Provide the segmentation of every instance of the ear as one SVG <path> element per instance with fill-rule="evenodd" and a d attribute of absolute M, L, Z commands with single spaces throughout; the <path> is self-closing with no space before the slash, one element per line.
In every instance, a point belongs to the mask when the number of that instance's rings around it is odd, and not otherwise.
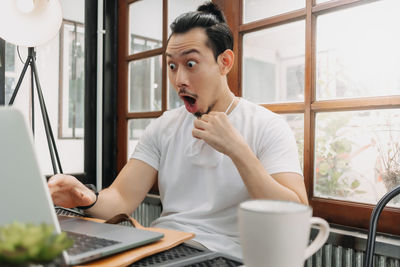
<path fill-rule="evenodd" d="M 228 49 L 227 48 L 224 52 L 219 55 L 217 59 L 217 63 L 218 63 L 221 75 L 227 75 L 233 66 L 234 60 L 234 54 L 232 50 Z"/>

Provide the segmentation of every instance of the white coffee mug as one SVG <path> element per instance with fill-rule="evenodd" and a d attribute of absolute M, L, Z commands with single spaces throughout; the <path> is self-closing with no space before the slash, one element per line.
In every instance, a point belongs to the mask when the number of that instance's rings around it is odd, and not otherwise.
<path fill-rule="evenodd" d="M 244 263 L 246 267 L 303 267 L 306 259 L 312 255 L 321 248 L 326 241 L 329 235 L 329 225 L 323 218 L 312 217 L 312 208 L 308 206 L 294 202 L 290 202 L 270 200 L 249 200 L 240 204 L 238 213 L 239 221 L 239 229 Z M 319 233 L 312 243 L 308 247 L 311 225 L 319 225 Z"/>

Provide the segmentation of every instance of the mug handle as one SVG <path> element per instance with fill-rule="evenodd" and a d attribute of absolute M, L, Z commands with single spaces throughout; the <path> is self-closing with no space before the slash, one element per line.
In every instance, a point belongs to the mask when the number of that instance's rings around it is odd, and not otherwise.
<path fill-rule="evenodd" d="M 307 259 L 320 249 L 324 244 L 327 240 L 329 236 L 329 232 L 330 228 L 329 225 L 326 220 L 323 219 L 318 217 L 312 217 L 310 220 L 311 225 L 318 225 L 320 226 L 319 231 L 317 236 L 311 244 L 306 248 L 305 253 L 305 260 Z"/>

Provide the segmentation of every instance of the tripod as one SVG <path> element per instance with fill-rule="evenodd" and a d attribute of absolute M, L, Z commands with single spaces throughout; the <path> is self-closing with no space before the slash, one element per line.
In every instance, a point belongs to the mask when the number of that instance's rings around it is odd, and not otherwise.
<path fill-rule="evenodd" d="M 32 115 L 32 130 L 34 135 L 34 88 L 36 83 L 37 93 L 41 111 L 44 126 L 50 155 L 54 174 L 63 173 L 56 145 L 53 134 L 48 115 L 40 84 L 36 64 L 36 53 L 33 47 L 28 47 L 28 56 L 25 63 L 15 89 L 9 102 L 9 106 L 13 104 L 29 65 L 31 68 L 31 90 L 32 97 L 31 101 Z M 57 163 L 58 165 L 59 173 L 57 170 Z"/>

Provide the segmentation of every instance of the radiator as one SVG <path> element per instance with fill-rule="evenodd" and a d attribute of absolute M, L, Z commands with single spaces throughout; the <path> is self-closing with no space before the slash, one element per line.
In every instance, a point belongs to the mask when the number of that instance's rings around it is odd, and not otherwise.
<path fill-rule="evenodd" d="M 146 227 L 149 227 L 152 222 L 157 218 L 160 216 L 162 209 L 161 202 L 158 196 L 148 195 L 145 199 L 134 212 L 131 216 L 136 219 L 140 224 Z"/>
<path fill-rule="evenodd" d="M 364 267 L 364 251 L 355 251 L 354 249 L 341 247 L 342 246 L 335 246 L 331 244 L 326 244 L 316 253 L 305 262 L 305 267 Z M 400 267 L 400 260 L 384 256 L 376 255 L 374 257 L 374 267 Z"/>

